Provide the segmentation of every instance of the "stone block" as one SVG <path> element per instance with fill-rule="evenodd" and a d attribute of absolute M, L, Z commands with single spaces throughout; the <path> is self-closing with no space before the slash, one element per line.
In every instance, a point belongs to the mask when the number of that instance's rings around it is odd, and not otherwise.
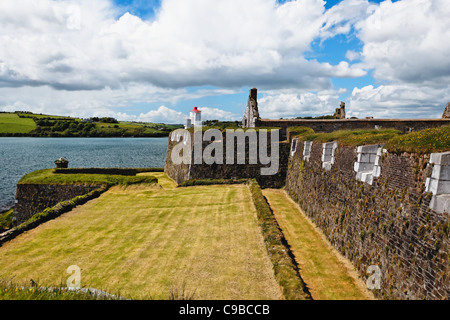
<path fill-rule="evenodd" d="M 357 162 L 364 163 L 362 162 L 366 163 L 369 163 L 370 161 L 370 154 L 364 153 L 358 153 L 357 156 Z"/>
<path fill-rule="evenodd" d="M 378 150 L 380 147 L 380 145 L 366 145 L 362 146 L 358 146 L 357 148 L 357 152 L 364 153 L 366 153 L 377 154 Z"/>
<path fill-rule="evenodd" d="M 432 178 L 427 178 L 426 185 L 426 192 L 431 192 L 435 195 L 446 194 L 450 194 L 450 181 L 434 179 Z"/>
<path fill-rule="evenodd" d="M 372 171 L 374 167 L 374 164 L 372 163 L 365 163 L 355 162 L 354 165 L 354 170 L 355 172 Z"/>
<path fill-rule="evenodd" d="M 432 172 L 431 178 L 435 179 L 444 180 L 450 180 L 450 166 L 448 165 L 439 165 L 435 164 Z"/>
<path fill-rule="evenodd" d="M 445 212 L 450 213 L 450 195 L 446 194 L 447 195 L 439 195 L 433 196 L 430 202 L 430 208 L 435 211 L 439 213 L 443 213 Z"/>
<path fill-rule="evenodd" d="M 442 165 L 449 166 L 450 164 L 450 151 L 442 153 L 432 153 L 430 157 L 430 161 L 429 162 L 434 164 L 437 165 Z"/>
<path fill-rule="evenodd" d="M 379 177 L 381 173 L 381 167 L 377 165 L 375 165 L 372 172 L 372 176 L 375 177 Z"/>

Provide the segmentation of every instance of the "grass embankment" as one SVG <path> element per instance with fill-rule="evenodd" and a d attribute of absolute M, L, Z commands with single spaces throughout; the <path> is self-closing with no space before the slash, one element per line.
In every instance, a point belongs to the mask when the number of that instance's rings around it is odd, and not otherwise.
<path fill-rule="evenodd" d="M 65 272 L 69 265 L 78 265 L 81 269 L 81 287 L 101 289 L 114 294 L 119 292 L 122 297 L 140 299 L 169 299 L 170 295 L 184 290 L 184 294 L 195 299 L 280 299 L 281 292 L 273 273 L 272 266 L 266 251 L 254 207 L 250 205 L 251 196 L 247 185 L 203 186 L 166 189 L 156 186 L 135 185 L 126 187 L 114 186 L 97 198 L 16 238 L 0 247 L 0 279 L 14 279 L 15 283 L 28 285 L 31 278 L 41 286 L 54 286 L 65 282 L 68 276 Z M 169 179 L 163 183 L 172 184 Z"/>
<path fill-rule="evenodd" d="M 387 142 L 386 147 L 389 151 L 400 153 L 400 152 L 423 153 L 428 153 L 450 151 L 450 125 L 437 128 L 427 129 L 395 137 Z"/>
<path fill-rule="evenodd" d="M 364 283 L 358 277 L 350 262 L 346 261 L 331 245 L 294 202 L 288 196 L 284 190 L 274 189 L 264 189 L 263 192 L 268 201 L 300 268 L 301 275 L 307 286 L 314 300 L 340 300 L 373 299 L 372 294 L 364 287 Z"/>
<path fill-rule="evenodd" d="M 386 149 L 391 152 L 399 153 L 403 152 L 418 153 L 422 154 L 427 153 L 450 151 L 450 126 L 443 126 L 436 128 L 431 128 L 405 134 L 403 134 L 399 131 L 394 129 L 352 130 L 340 130 L 329 133 L 314 133 L 311 128 L 303 127 L 297 127 L 289 128 L 291 135 L 299 138 L 305 141 L 313 141 L 318 143 L 322 143 L 335 141 L 342 145 L 353 146 L 376 144 L 384 144 Z"/>
<path fill-rule="evenodd" d="M 63 184 L 75 184 L 98 185 L 106 185 L 110 186 L 115 185 L 126 185 L 142 183 L 155 183 L 158 181 L 154 177 L 154 175 L 140 176 L 119 175 L 103 174 L 78 173 L 74 174 L 60 173 L 55 173 L 55 169 L 44 169 L 42 170 L 34 171 L 24 176 L 19 180 L 18 184 L 48 184 L 52 185 Z"/>
<path fill-rule="evenodd" d="M 0 233 L 1 233 L 11 228 L 12 224 L 13 212 L 15 210 L 11 209 L 0 214 Z"/>
<path fill-rule="evenodd" d="M 259 220 L 267 250 L 273 266 L 275 277 L 283 291 L 283 296 L 288 300 L 310 300 L 311 296 L 306 287 L 299 273 L 298 267 L 292 257 L 283 234 L 280 229 L 279 225 L 262 192 L 258 184 L 255 180 L 250 180 L 250 188 L 253 202 L 257 211 L 257 216 Z"/>

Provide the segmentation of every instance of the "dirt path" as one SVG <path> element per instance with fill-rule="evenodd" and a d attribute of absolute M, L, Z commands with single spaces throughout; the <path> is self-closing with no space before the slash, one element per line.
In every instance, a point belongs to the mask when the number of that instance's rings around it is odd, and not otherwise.
<path fill-rule="evenodd" d="M 335 249 L 329 242 L 324 235 L 309 219 L 303 212 L 299 206 L 290 198 L 284 190 L 276 189 L 266 189 L 262 191 L 268 201 L 300 267 L 300 272 L 311 293 L 313 299 L 320 300 L 351 300 L 374 299 L 373 295 L 367 288 L 364 282 L 359 278 L 357 273 L 352 264 Z"/>

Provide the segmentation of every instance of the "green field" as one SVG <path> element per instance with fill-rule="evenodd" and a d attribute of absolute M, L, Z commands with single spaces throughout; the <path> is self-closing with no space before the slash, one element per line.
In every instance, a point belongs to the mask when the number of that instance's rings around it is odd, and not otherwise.
<path fill-rule="evenodd" d="M 169 299 L 171 294 L 179 298 L 208 299 L 281 299 L 281 291 L 275 279 L 271 262 L 268 256 L 247 185 L 202 186 L 179 188 L 161 173 L 150 174 L 159 178 L 161 184 L 152 185 L 115 186 L 97 198 L 63 215 L 21 235 L 0 247 L 0 280 L 7 281 L 11 279 L 17 284 L 28 285 L 31 278 L 44 287 L 64 285 L 67 279 L 66 269 L 73 264 L 81 267 L 81 286 L 96 288 L 128 298 L 139 299 Z"/>
<path fill-rule="evenodd" d="M 8 113 L 0 113 L 0 133 L 28 133 L 35 129 L 36 129 L 36 124 L 33 119 L 27 118 L 19 118 L 18 114 Z"/>

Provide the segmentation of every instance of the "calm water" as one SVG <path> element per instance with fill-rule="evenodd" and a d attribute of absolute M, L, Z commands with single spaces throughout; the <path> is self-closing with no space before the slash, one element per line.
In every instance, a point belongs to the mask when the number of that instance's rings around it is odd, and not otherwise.
<path fill-rule="evenodd" d="M 56 167 L 54 161 L 62 156 L 69 161 L 69 167 L 164 167 L 168 138 L 24 138 L 19 138 L 0 138 L 0 211 L 14 204 L 16 185 L 23 175 L 36 170 Z"/>

